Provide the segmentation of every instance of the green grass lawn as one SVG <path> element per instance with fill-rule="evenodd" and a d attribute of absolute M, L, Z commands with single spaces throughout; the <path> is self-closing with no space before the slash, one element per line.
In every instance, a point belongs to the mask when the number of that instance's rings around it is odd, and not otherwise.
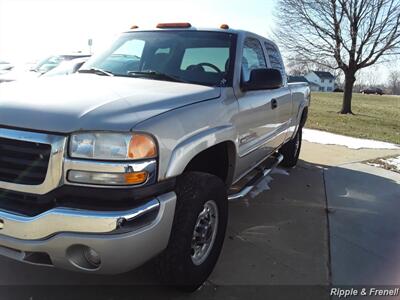
<path fill-rule="evenodd" d="M 306 127 L 340 134 L 350 136 L 378 140 L 400 144 L 400 96 L 393 96 L 365 95 L 357 93 L 353 93 L 352 106 L 352 110 L 355 115 L 342 115 L 337 113 L 341 108 L 343 93 L 327 93 L 313 92 L 312 95 L 311 105 L 309 111 L 309 116 Z"/>

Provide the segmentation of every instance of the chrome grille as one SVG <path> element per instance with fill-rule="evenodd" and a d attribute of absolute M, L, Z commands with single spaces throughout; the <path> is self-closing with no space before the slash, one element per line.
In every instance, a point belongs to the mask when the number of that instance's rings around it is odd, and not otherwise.
<path fill-rule="evenodd" d="M 51 152 L 51 145 L 47 144 L 2 138 L 0 138 L 0 181 L 19 184 L 34 185 L 38 185 L 44 182 L 46 175 Z"/>

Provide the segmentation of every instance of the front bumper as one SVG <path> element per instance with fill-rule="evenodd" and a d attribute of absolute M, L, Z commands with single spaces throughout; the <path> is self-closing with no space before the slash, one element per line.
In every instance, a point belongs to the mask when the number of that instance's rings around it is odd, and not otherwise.
<path fill-rule="evenodd" d="M 0 212 L 0 250 L 0 254 L 23 262 L 42 265 L 53 266 L 64 269 L 77 270 L 102 274 L 114 274 L 126 272 L 144 263 L 164 250 L 168 243 L 174 216 L 176 197 L 175 192 L 169 192 L 149 200 L 137 208 L 126 211 L 101 212 L 66 209 L 59 208 L 31 218 Z M 101 263 L 98 267 L 94 268 L 86 263 L 82 252 L 85 247 L 95 250 L 101 258 Z M 143 222 L 140 218 L 151 213 L 156 213 L 153 219 Z"/>

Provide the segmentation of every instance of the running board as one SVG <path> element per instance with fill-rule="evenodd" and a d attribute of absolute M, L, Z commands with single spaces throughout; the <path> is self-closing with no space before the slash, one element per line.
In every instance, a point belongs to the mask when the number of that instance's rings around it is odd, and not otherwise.
<path fill-rule="evenodd" d="M 283 155 L 279 154 L 280 153 L 275 153 L 269 157 L 265 160 L 248 175 L 244 177 L 244 178 L 240 180 L 228 190 L 228 200 L 230 201 L 239 199 L 244 197 L 264 178 L 275 168 L 280 164 L 283 159 Z"/>

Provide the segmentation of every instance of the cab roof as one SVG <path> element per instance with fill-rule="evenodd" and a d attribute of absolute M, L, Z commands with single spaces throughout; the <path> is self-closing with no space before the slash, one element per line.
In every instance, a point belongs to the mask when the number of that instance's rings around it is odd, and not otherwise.
<path fill-rule="evenodd" d="M 267 41 L 271 43 L 276 47 L 277 46 L 273 41 L 255 33 L 249 31 L 230 28 L 230 26 L 226 24 L 222 24 L 219 28 L 201 27 L 197 27 L 193 26 L 189 23 L 160 23 L 153 27 L 145 27 L 141 28 L 141 26 L 133 25 L 130 30 L 126 31 L 126 33 L 133 32 L 138 32 L 161 31 L 159 32 L 166 31 L 198 31 L 219 32 L 235 34 L 239 36 L 244 36 L 251 35 L 263 40 Z"/>
<path fill-rule="evenodd" d="M 153 27 L 142 27 L 134 25 L 126 32 L 131 32 L 154 31 L 167 31 L 174 30 L 183 31 L 181 30 L 188 31 L 201 31 L 222 32 L 226 32 L 234 34 L 247 34 L 258 35 L 248 31 L 235 29 L 231 28 L 226 24 L 222 24 L 219 28 L 205 27 L 197 27 L 193 26 L 189 23 L 160 23 Z M 261 39 L 265 37 L 260 36 Z"/>

